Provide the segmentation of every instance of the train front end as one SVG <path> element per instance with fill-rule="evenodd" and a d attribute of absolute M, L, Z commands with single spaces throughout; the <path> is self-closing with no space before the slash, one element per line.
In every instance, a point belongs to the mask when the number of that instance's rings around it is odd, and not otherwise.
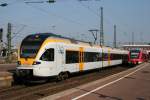
<path fill-rule="evenodd" d="M 128 63 L 131 64 L 135 65 L 138 64 L 142 63 L 141 54 L 141 50 L 130 50 L 129 55 L 129 59 Z"/>
<path fill-rule="evenodd" d="M 37 66 L 42 62 L 38 62 L 36 58 L 41 47 L 43 43 L 48 36 L 49 35 L 32 34 L 34 35 L 30 35 L 25 38 L 24 38 L 22 42 L 19 50 L 18 51 L 19 56 L 18 57 L 18 65 L 16 71 L 17 76 L 22 77 L 30 77 L 34 76 L 33 71 L 35 66 Z"/>

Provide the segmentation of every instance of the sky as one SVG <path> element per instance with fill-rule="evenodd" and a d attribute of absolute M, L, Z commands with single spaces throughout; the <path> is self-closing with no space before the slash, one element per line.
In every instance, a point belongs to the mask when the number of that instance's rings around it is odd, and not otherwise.
<path fill-rule="evenodd" d="M 24 2 L 31 1 L 47 1 L 45 0 L 0 0 L 0 4 L 4 3 L 8 3 L 8 6 L 4 7 L 0 7 L 0 27 L 4 28 L 4 33 L 3 38 L 6 43 L 7 26 L 8 22 L 12 24 L 12 43 L 16 46 L 20 44 L 23 38 L 30 34 L 33 34 L 41 32 L 53 32 L 53 33 L 81 40 L 92 42 L 94 41 L 92 34 L 87 30 L 94 29 L 100 29 L 100 7 L 103 7 L 104 21 L 104 37 L 105 45 L 112 46 L 113 38 L 113 34 L 114 30 L 113 29 L 114 23 L 117 27 L 117 43 L 127 43 L 132 41 L 132 33 L 134 33 L 134 42 L 150 42 L 150 5 L 150 0 L 90 0 L 86 1 L 72 0 L 56 0 L 56 2 L 51 4 L 47 3 L 32 3 L 28 4 Z"/>

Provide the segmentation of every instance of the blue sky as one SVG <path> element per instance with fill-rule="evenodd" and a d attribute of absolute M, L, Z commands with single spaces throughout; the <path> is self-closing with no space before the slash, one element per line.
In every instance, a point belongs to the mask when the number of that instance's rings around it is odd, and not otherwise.
<path fill-rule="evenodd" d="M 93 41 L 93 38 L 90 32 L 87 31 L 90 29 L 99 29 L 100 17 L 99 18 L 100 12 L 100 7 L 103 6 L 104 8 L 104 35 L 105 41 L 107 45 L 111 45 L 113 40 L 113 25 L 116 24 L 117 26 L 117 41 L 120 42 L 127 42 L 131 41 L 131 34 L 133 31 L 135 36 L 134 38 L 135 42 L 150 42 L 149 37 L 150 39 L 150 0 L 92 0 L 79 2 L 78 0 L 56 0 L 56 3 L 52 4 L 45 3 L 37 4 L 25 4 L 24 1 L 32 1 L 30 0 L 0 0 L 0 3 L 8 3 L 8 7 L 0 7 L 0 27 L 4 27 L 4 38 L 6 41 L 6 36 L 7 24 L 8 22 L 12 23 L 13 27 L 12 33 L 16 33 L 17 32 L 24 27 L 24 29 L 13 39 L 13 43 L 14 45 L 18 45 L 25 36 L 38 32 L 51 32 L 65 36 L 72 37 L 76 39 L 81 39 L 87 41 Z M 43 0 L 31 0 L 34 1 L 45 1 Z"/>

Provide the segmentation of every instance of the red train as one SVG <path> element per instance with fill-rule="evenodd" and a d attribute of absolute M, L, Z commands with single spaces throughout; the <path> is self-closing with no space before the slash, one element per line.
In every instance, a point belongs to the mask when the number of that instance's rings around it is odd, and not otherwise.
<path fill-rule="evenodd" d="M 129 52 L 128 63 L 131 64 L 139 64 L 147 61 L 148 59 L 148 55 L 146 51 L 142 50 L 130 50 Z"/>

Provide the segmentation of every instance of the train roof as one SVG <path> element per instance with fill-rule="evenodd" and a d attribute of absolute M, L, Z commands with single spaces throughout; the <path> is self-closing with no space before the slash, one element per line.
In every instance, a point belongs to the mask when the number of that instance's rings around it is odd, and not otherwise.
<path fill-rule="evenodd" d="M 35 33 L 37 34 L 32 34 L 27 36 L 25 39 L 31 38 L 31 40 L 37 37 L 38 37 L 42 40 L 44 40 L 48 38 L 50 38 L 61 39 L 70 41 L 70 43 L 77 44 L 86 44 L 92 46 L 96 44 L 93 44 L 90 42 L 83 41 L 74 39 L 72 38 L 66 37 L 52 33 Z"/>
<path fill-rule="evenodd" d="M 52 33 L 38 33 L 34 34 L 31 35 L 38 35 L 50 37 L 54 37 L 58 38 L 67 39 L 71 41 L 75 41 L 73 42 L 77 41 L 86 43 L 90 43 L 89 42 L 78 40 L 77 40 L 73 38 L 65 37 L 61 35 L 59 35 Z"/>
<path fill-rule="evenodd" d="M 39 37 L 44 40 L 48 38 L 53 39 L 51 38 L 55 39 L 59 39 L 64 40 L 73 44 L 76 44 L 90 46 L 97 47 L 101 47 L 105 49 L 111 49 L 117 51 L 115 50 L 119 51 L 126 52 L 126 50 L 123 50 L 115 48 L 105 46 L 101 46 L 94 44 L 90 42 L 83 41 L 79 40 L 76 40 L 72 38 L 66 37 L 52 33 L 35 33 L 37 34 L 32 34 L 27 36 L 26 38 L 30 38 L 33 39 L 35 37 Z"/>

